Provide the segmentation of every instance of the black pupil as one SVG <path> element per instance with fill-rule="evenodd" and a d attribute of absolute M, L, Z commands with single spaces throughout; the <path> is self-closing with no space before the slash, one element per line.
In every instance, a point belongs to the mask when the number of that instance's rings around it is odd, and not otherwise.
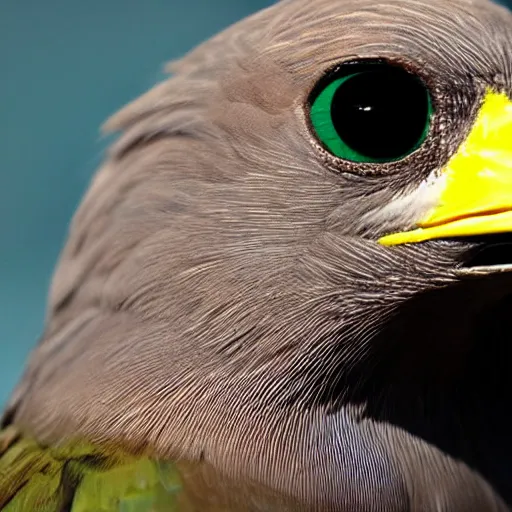
<path fill-rule="evenodd" d="M 360 73 L 346 80 L 336 91 L 331 106 L 331 115 L 334 126 L 339 136 L 350 148 L 367 157 L 378 159 L 397 159 L 414 150 L 421 140 L 428 122 L 429 108 L 428 94 L 425 87 L 417 78 L 402 70 L 389 68 Z"/>

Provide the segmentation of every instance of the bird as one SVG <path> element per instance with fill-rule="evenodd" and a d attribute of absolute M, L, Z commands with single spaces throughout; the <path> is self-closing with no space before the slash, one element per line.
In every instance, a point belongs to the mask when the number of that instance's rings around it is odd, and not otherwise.
<path fill-rule="evenodd" d="M 231 26 L 169 65 L 166 78 L 111 117 L 104 130 L 117 134 L 75 214 L 50 288 L 45 328 L 4 411 L 0 436 L 0 511 L 198 511 L 468 512 L 506 511 L 512 508 L 511 330 L 512 324 L 512 15 L 505 7 L 483 0 L 283 0 Z"/>

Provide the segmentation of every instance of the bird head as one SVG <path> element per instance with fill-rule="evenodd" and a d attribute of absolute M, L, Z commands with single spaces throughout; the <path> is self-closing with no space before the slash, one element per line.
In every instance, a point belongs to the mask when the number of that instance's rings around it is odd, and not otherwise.
<path fill-rule="evenodd" d="M 281 386 L 275 399 L 314 404 L 323 389 L 329 403 L 342 401 L 352 387 L 343 377 L 358 367 L 357 383 L 370 375 L 368 360 L 378 360 L 391 372 L 396 364 L 387 357 L 393 344 L 399 355 L 395 374 L 416 381 L 421 374 L 430 383 L 456 375 L 476 318 L 511 291 L 512 153 L 509 148 L 512 131 L 511 76 L 508 11 L 483 1 L 430 2 L 394 0 L 386 3 L 318 1 L 313 16 L 308 1 L 284 1 L 228 30 L 170 67 L 176 75 L 111 119 L 107 127 L 124 132 L 111 154 L 111 165 L 121 167 L 137 160 L 139 179 L 145 178 L 136 199 L 142 198 L 169 237 L 163 258 L 160 253 L 146 281 L 165 290 L 159 301 L 149 292 L 139 298 L 146 314 L 184 318 L 182 329 L 208 340 L 215 353 L 236 352 L 222 367 L 243 359 L 243 370 L 263 371 L 257 353 L 288 381 L 296 370 L 300 386 Z M 304 371 L 322 382 L 311 386 Z M 147 215 L 137 203 L 142 223 Z M 387 333 L 400 325 L 401 335 Z M 97 195 L 89 193 L 91 206 Z M 157 194 L 154 179 L 161 185 Z"/>
<path fill-rule="evenodd" d="M 482 0 L 315 0 L 286 0 L 239 23 L 171 65 L 173 76 L 122 110 L 107 123 L 107 129 L 121 132 L 76 214 L 52 288 L 47 330 L 12 401 L 18 420 L 49 439 L 75 432 L 98 439 L 117 437 L 166 453 L 205 458 L 269 482 L 287 464 L 275 456 L 321 473 L 328 483 L 316 489 L 279 476 L 280 487 L 315 500 L 351 486 L 349 453 L 360 442 L 340 442 L 361 421 L 377 422 L 475 464 L 497 482 L 501 470 L 460 441 L 463 430 L 475 445 L 490 447 L 506 396 L 512 278 L 512 124 L 512 17 L 505 9 Z M 374 466 L 389 476 L 399 461 L 378 462 L 370 453 Z M 340 470 L 346 482 L 335 491 Z M 370 443 L 389 434 L 373 432 Z M 408 454 L 421 452 L 418 440 Z M 368 440 L 359 430 L 351 439 Z M 296 434 L 291 447 L 284 437 Z"/>

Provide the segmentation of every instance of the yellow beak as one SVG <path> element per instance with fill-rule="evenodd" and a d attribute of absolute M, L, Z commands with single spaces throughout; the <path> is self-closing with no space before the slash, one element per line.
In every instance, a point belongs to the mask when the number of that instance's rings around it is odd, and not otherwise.
<path fill-rule="evenodd" d="M 449 162 L 439 178 L 443 180 L 444 186 L 441 193 L 439 204 L 417 223 L 417 229 L 385 236 L 378 241 L 387 246 L 421 242 L 433 239 L 470 236 L 497 233 L 512 232 L 512 101 L 505 95 L 488 91 L 474 126 L 466 140 Z"/>

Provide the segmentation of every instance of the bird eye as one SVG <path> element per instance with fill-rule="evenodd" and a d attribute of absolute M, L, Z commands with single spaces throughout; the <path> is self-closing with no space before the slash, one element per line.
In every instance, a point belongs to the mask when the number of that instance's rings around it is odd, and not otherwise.
<path fill-rule="evenodd" d="M 343 76 L 338 75 L 317 88 L 314 99 L 310 104 L 310 118 L 312 126 L 322 144 L 336 157 L 359 163 L 380 163 L 396 161 L 404 158 L 419 148 L 428 135 L 433 110 L 430 94 L 425 84 L 416 76 L 399 67 L 380 63 L 360 66 L 354 65 L 346 66 L 351 71 Z"/>

